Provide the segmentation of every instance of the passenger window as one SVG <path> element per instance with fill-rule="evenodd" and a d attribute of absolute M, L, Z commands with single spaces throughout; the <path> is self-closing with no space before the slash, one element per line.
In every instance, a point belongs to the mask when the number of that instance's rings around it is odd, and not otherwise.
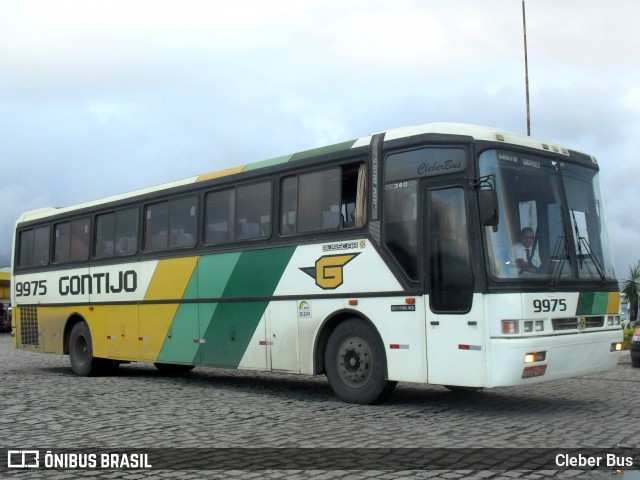
<path fill-rule="evenodd" d="M 209 193 L 206 197 L 205 224 L 205 244 L 212 244 L 230 241 L 266 238 L 271 235 L 271 206 L 272 190 L 270 181 L 257 184 L 250 185 Z"/>
<path fill-rule="evenodd" d="M 196 197 L 194 196 L 170 201 L 169 248 L 174 248 L 187 247 L 195 245 L 196 233 Z"/>
<path fill-rule="evenodd" d="M 196 233 L 196 204 L 197 200 L 195 195 L 174 200 L 148 205 L 145 211 L 145 236 L 144 247 L 146 251 L 157 251 L 172 248 L 186 247 L 195 245 Z"/>
<path fill-rule="evenodd" d="M 49 251 L 50 253 L 49 242 L 50 230 L 49 226 L 46 226 L 23 231 L 19 234 L 18 259 L 18 267 L 43 266 L 49 264 Z"/>
<path fill-rule="evenodd" d="M 55 225 L 54 248 L 54 263 L 62 263 L 72 261 L 78 261 L 87 260 L 89 255 L 89 236 L 90 238 L 89 227 L 90 223 L 89 218 L 84 218 L 68 222 L 64 222 Z"/>
<path fill-rule="evenodd" d="M 236 239 L 243 239 L 264 238 L 270 236 L 271 232 L 271 219 L 270 215 L 271 207 L 271 183 L 266 182 L 254 185 L 245 186 L 237 188 L 236 219 Z"/>
<path fill-rule="evenodd" d="M 233 216 L 232 207 L 234 190 L 224 190 L 222 191 L 214 192 L 207 194 L 206 199 L 205 224 L 206 222 L 205 235 L 205 244 L 211 244 L 225 242 L 231 240 L 230 220 Z"/>
<path fill-rule="evenodd" d="M 336 229 L 341 226 L 340 205 L 340 168 L 335 168 L 330 170 L 303 175 L 299 176 L 299 187 L 300 191 L 298 207 L 298 217 L 299 233 L 321 230 Z"/>
<path fill-rule="evenodd" d="M 98 257 L 104 257 L 136 254 L 138 241 L 138 212 L 137 207 L 125 210 L 99 215 L 96 220 L 96 236 L 95 255 Z"/>
<path fill-rule="evenodd" d="M 282 235 L 355 227 L 360 228 L 366 224 L 366 167 L 364 163 L 354 163 L 317 172 L 288 177 L 282 180 L 281 206 L 280 217 L 281 222 L 280 231 Z"/>

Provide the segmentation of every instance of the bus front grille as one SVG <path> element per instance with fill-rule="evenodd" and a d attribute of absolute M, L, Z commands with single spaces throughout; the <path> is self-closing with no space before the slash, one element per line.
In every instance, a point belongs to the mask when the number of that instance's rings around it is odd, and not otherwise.
<path fill-rule="evenodd" d="M 598 328 L 604 326 L 604 316 L 591 316 L 587 317 L 576 317 L 556 318 L 552 319 L 553 331 L 571 330 L 582 330 L 586 328 Z"/>
<path fill-rule="evenodd" d="M 21 343 L 24 345 L 39 346 L 38 322 L 37 307 L 20 307 L 20 333 Z"/>

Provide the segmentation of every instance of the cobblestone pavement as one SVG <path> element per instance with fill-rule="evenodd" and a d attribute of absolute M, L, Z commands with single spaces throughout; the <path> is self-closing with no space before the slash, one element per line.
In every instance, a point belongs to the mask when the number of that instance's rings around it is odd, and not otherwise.
<path fill-rule="evenodd" d="M 469 394 L 452 393 L 440 386 L 400 384 L 387 404 L 368 406 L 345 404 L 334 396 L 325 378 L 201 368 L 183 376 L 163 376 L 149 363 L 122 365 L 118 376 L 82 378 L 72 374 L 67 356 L 44 355 L 14 350 L 9 334 L 0 334 L 0 448 L 7 449 L 72 449 L 212 448 L 247 447 L 336 449 L 421 447 L 432 448 L 492 447 L 497 448 L 610 448 L 616 446 L 640 448 L 638 421 L 634 418 L 640 390 L 640 369 L 632 369 L 628 354 L 623 354 L 615 371 L 539 385 L 488 390 Z M 9 470 L 0 468 L 1 478 L 72 479 L 76 478 L 175 479 L 220 478 L 293 478 L 322 480 L 332 478 L 381 479 L 404 478 L 618 478 L 640 478 L 639 472 L 589 471 L 505 471 L 257 470 L 28 470 Z"/>

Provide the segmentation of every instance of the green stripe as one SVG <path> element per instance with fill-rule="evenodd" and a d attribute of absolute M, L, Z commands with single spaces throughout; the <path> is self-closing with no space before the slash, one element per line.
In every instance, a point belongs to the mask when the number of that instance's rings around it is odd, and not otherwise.
<path fill-rule="evenodd" d="M 246 302 L 202 303 L 181 304 L 173 320 L 157 361 L 167 363 L 176 362 L 238 367 L 268 305 L 267 301 Z M 272 297 L 296 247 L 281 248 L 203 256 L 199 260 L 185 291 L 183 299 L 216 298 Z M 194 343 L 194 339 L 204 339 L 205 343 Z"/>
<path fill-rule="evenodd" d="M 354 145 L 357 140 L 352 140 L 350 141 L 343 142 L 336 144 L 327 146 L 305 151 L 294 154 L 291 158 L 291 161 L 296 161 L 315 156 L 320 155 L 327 154 L 350 149 Z"/>
<path fill-rule="evenodd" d="M 576 312 L 576 315 L 598 315 L 605 314 L 608 300 L 608 292 L 581 292 L 579 295 L 578 304 Z"/>
<path fill-rule="evenodd" d="M 253 336 L 269 303 L 268 302 L 235 302 L 219 304 L 213 313 L 204 336 L 206 343 L 200 346 L 201 360 L 203 364 L 237 367 L 246 351 Z M 277 249 L 243 252 L 240 257 L 222 295 L 223 298 L 231 298 L 273 295 L 279 281 L 296 247 L 286 247 Z"/>
<path fill-rule="evenodd" d="M 292 155 L 291 154 L 287 155 L 274 158 L 252 163 L 247 165 L 243 170 L 243 172 L 249 171 L 257 169 L 271 166 L 276 165 L 287 162 L 291 159 Z"/>
<path fill-rule="evenodd" d="M 201 363 L 199 344 L 194 342 L 194 339 L 202 338 L 201 333 L 206 331 L 217 304 L 181 304 L 177 311 L 158 358 L 158 362 L 166 362 Z M 229 253 L 217 255 L 203 256 L 199 260 L 184 293 L 183 299 L 214 298 L 221 296 L 238 261 L 241 253 Z"/>
<path fill-rule="evenodd" d="M 350 149 L 355 144 L 357 140 L 351 140 L 331 145 L 287 155 L 277 157 L 269 159 L 248 164 L 242 171 L 245 172 L 288 162 L 302 160 L 308 158 Z"/>

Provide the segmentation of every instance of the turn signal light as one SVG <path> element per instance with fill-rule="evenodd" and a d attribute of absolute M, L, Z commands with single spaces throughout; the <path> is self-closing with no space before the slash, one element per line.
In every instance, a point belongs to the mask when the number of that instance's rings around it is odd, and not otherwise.
<path fill-rule="evenodd" d="M 502 320 L 502 334 L 518 334 L 519 332 L 519 321 L 515 320 Z"/>

